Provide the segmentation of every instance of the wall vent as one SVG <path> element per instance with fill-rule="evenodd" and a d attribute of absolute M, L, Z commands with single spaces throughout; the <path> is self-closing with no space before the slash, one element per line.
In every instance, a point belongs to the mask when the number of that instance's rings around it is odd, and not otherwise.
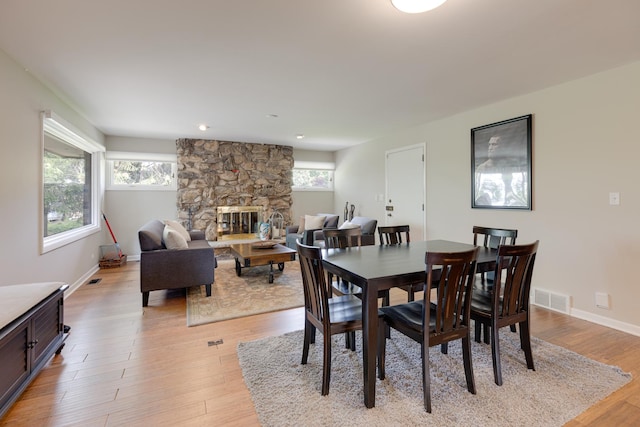
<path fill-rule="evenodd" d="M 567 314 L 570 314 L 570 304 L 571 300 L 570 296 L 559 294 L 545 290 L 534 288 L 533 291 L 533 304 L 547 308 Z"/>

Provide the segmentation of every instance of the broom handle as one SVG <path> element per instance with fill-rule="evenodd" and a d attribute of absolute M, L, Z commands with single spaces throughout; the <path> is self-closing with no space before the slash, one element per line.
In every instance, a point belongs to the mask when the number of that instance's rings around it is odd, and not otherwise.
<path fill-rule="evenodd" d="M 118 254 L 121 258 L 122 254 L 122 253 L 118 243 L 114 234 L 107 219 L 105 214 L 103 213 L 102 212 L 103 219 L 104 219 L 112 238 L 118 250 Z"/>

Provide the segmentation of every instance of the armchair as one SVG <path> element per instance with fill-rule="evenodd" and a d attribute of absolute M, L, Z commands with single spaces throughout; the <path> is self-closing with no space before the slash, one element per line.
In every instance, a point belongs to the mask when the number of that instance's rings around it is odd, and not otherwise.
<path fill-rule="evenodd" d="M 338 228 L 339 216 L 334 214 L 318 213 L 314 217 L 324 216 L 325 218 L 321 228 L 313 227 L 305 228 L 306 217 L 310 216 L 301 217 L 299 225 L 287 226 L 286 229 L 286 246 L 292 249 L 297 249 L 296 240 L 300 239 L 301 243 L 307 245 L 315 245 L 316 240 L 323 241 L 322 229 L 330 228 Z"/>

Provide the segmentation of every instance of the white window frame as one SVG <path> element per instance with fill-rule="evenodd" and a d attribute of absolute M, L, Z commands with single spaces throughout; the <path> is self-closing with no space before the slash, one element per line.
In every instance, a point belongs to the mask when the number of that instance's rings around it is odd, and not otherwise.
<path fill-rule="evenodd" d="M 109 151 L 106 153 L 107 183 L 106 189 L 112 191 L 177 191 L 177 154 L 151 153 L 130 152 L 114 151 Z M 152 185 L 130 184 L 114 184 L 114 161 L 124 161 L 135 161 L 156 162 L 171 163 L 172 167 L 172 179 L 170 185 Z"/>
<path fill-rule="evenodd" d="M 39 217 L 40 252 L 43 254 L 84 238 L 101 230 L 100 221 L 100 196 L 102 192 L 103 183 L 101 171 L 102 157 L 105 147 L 83 134 L 63 119 L 51 111 L 42 111 L 41 116 L 41 125 L 40 178 Z M 72 146 L 91 154 L 91 223 L 74 229 L 44 237 L 44 223 L 48 219 L 44 217 L 44 166 L 45 132 L 50 134 Z"/>
<path fill-rule="evenodd" d="M 292 191 L 306 191 L 313 192 L 315 191 L 332 192 L 334 191 L 334 179 L 335 163 L 331 162 L 323 162 L 301 161 L 296 160 L 294 163 L 294 170 L 324 170 L 329 171 L 329 180 L 330 184 L 328 188 L 312 187 L 304 187 L 296 186 L 292 185 Z"/>

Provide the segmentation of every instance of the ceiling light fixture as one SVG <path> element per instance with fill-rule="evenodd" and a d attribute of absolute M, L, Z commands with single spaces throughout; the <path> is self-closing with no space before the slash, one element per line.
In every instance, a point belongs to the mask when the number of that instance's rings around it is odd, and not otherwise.
<path fill-rule="evenodd" d="M 201 131 L 205 131 L 210 127 L 205 124 L 200 124 L 198 127 L 199 130 Z"/>
<path fill-rule="evenodd" d="M 390 0 L 394 7 L 403 12 L 408 13 L 420 13 L 428 11 L 434 9 L 443 4 L 447 0 Z"/>
<path fill-rule="evenodd" d="M 297 134 L 296 137 L 298 139 L 302 139 L 304 138 L 304 134 Z"/>

